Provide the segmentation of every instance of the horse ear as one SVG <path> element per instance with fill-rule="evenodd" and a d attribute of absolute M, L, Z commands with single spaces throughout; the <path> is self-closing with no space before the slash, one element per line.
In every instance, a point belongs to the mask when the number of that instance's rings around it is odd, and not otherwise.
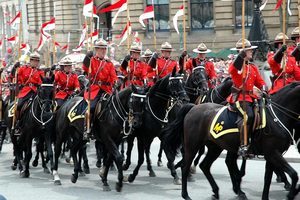
<path fill-rule="evenodd" d="M 133 92 L 136 93 L 137 91 L 137 89 L 135 85 L 133 83 L 131 86 Z"/>
<path fill-rule="evenodd" d="M 172 73 L 172 77 L 175 77 L 176 73 L 176 65 L 173 69 Z"/>

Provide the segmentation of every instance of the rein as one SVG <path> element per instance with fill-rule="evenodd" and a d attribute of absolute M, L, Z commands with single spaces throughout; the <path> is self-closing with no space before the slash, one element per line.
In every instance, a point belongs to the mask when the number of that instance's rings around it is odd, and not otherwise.
<path fill-rule="evenodd" d="M 45 112 L 44 108 L 44 104 L 47 102 L 50 102 L 52 106 L 53 103 L 52 100 L 41 100 L 38 96 L 38 94 L 34 99 L 31 107 L 31 111 L 33 116 L 35 120 L 43 126 L 49 123 L 53 118 L 53 113 L 51 112 Z M 34 108 L 34 105 L 37 100 L 38 104 L 38 105 L 41 110 L 40 119 L 36 116 L 36 115 L 33 108 Z M 52 113 L 51 117 L 46 121 L 44 123 L 43 118 L 43 114 L 46 113 Z M 53 87 L 53 84 L 52 85 Z"/>
<path fill-rule="evenodd" d="M 218 98 L 222 101 L 223 101 L 227 100 L 222 96 L 221 95 L 217 89 L 218 88 L 213 88 L 210 95 L 211 101 L 213 103 L 214 103 L 213 98 L 213 93 L 215 93 L 217 98 Z"/>

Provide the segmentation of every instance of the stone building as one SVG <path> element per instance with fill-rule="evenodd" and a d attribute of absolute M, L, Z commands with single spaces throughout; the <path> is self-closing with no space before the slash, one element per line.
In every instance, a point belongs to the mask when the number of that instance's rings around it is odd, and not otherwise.
<path fill-rule="evenodd" d="M 201 42 L 205 42 L 209 48 L 215 51 L 225 48 L 232 47 L 241 36 L 241 0 L 185 0 L 186 8 L 186 18 L 187 46 L 188 50 L 192 50 Z M 66 44 L 68 32 L 71 32 L 71 48 L 74 48 L 78 43 L 84 19 L 82 15 L 82 9 L 84 0 L 77 1 L 69 0 L 22 0 L 23 4 L 22 7 L 24 23 L 24 40 L 29 42 L 33 48 L 37 46 L 39 35 L 39 30 L 42 23 L 49 20 L 54 14 L 55 9 L 56 23 L 56 40 L 62 44 Z M 157 50 L 163 41 L 169 41 L 177 51 L 178 53 L 182 47 L 182 36 L 178 35 L 174 29 L 172 19 L 176 12 L 182 4 L 183 0 L 153 0 L 155 9 L 156 24 Z M 133 31 L 138 31 L 139 37 L 143 43 L 143 48 L 150 48 L 154 50 L 152 20 L 149 20 L 146 28 L 143 28 L 138 21 L 138 17 L 142 14 L 144 7 L 151 4 L 152 0 L 128 0 L 129 4 L 130 17 Z M 127 12 L 123 12 L 119 16 L 113 28 L 111 26 L 111 20 L 114 13 L 99 14 L 100 20 L 94 21 L 96 29 L 99 29 L 100 35 L 107 39 L 112 39 L 117 45 L 120 39 L 115 38 L 124 29 L 127 19 Z M 19 9 L 19 3 L 21 0 L 0 0 L 0 33 L 10 36 L 15 33 L 6 22 L 10 20 L 16 13 Z M 273 11 L 276 1 L 270 1 L 262 12 L 270 38 L 273 39 L 277 33 L 281 31 L 280 24 L 279 11 Z M 288 33 L 290 33 L 292 28 L 298 26 L 299 17 L 297 6 L 297 0 L 291 0 L 291 7 L 292 16 L 288 17 Z M 246 31 L 248 32 L 251 26 L 253 5 L 252 0 L 246 0 Z M 110 5 L 112 1 L 98 0 L 94 0 L 97 11 Z M 126 43 L 115 50 L 117 55 L 125 54 L 127 49 Z M 182 24 L 182 18 L 179 18 L 179 24 Z M 5 45 L 3 45 L 3 52 L 5 52 Z"/>

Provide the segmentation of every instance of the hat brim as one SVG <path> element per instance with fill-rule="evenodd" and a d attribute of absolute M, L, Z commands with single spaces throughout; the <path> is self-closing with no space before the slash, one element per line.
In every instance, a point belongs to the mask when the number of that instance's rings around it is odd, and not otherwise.
<path fill-rule="evenodd" d="M 273 40 L 275 41 L 271 41 L 270 44 L 283 43 L 283 40 Z M 285 42 L 288 43 L 292 43 L 295 42 L 291 39 L 286 39 Z"/>
<path fill-rule="evenodd" d="M 131 49 L 130 52 L 142 53 L 141 52 L 141 50 L 133 49 Z"/>
<path fill-rule="evenodd" d="M 40 61 L 40 58 L 38 57 L 30 57 L 30 59 L 32 59 Z"/>
<path fill-rule="evenodd" d="M 173 48 L 169 49 L 171 48 L 161 48 L 160 51 L 166 51 L 171 52 L 175 51 Z"/>
<path fill-rule="evenodd" d="M 147 58 L 148 58 L 152 56 L 152 54 L 148 54 L 150 55 L 143 55 L 140 57 Z"/>
<path fill-rule="evenodd" d="M 94 45 L 94 48 L 107 48 L 107 45 Z"/>
<path fill-rule="evenodd" d="M 197 49 L 193 49 L 194 54 L 195 53 L 202 54 L 206 54 L 212 52 L 210 49 L 204 50 L 206 51 L 201 51 Z"/>
<path fill-rule="evenodd" d="M 246 50 L 255 49 L 259 46 L 252 46 L 250 47 L 243 48 L 239 48 L 233 47 L 235 48 L 230 48 L 231 51 L 235 51 Z"/>

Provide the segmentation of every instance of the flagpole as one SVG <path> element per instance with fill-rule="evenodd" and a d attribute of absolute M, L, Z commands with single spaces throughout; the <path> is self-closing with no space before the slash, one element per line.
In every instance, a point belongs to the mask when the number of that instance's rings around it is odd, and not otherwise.
<path fill-rule="evenodd" d="M 53 30 L 53 58 L 52 62 L 53 61 L 52 65 L 56 63 L 56 50 L 55 52 L 56 47 L 55 43 L 56 39 L 56 35 L 55 28 Z M 55 10 L 56 8 L 56 2 L 53 2 L 54 9 L 53 7 L 54 11 L 53 9 L 53 16 L 55 20 L 56 14 Z"/>
<path fill-rule="evenodd" d="M 130 17 L 129 4 L 129 0 L 127 0 L 127 47 L 129 52 L 130 50 L 130 35 L 129 31 L 130 21 Z"/>
<path fill-rule="evenodd" d="M 243 136 L 244 136 L 243 140 L 243 145 L 248 145 L 248 140 L 247 123 L 246 105 L 245 99 L 246 91 L 246 73 L 245 60 L 243 61 L 242 74 L 242 79 L 243 83 L 242 87 L 243 107 Z M 246 36 L 245 31 L 245 0 L 242 0 L 242 48 L 244 51 L 245 47 L 245 40 Z"/>
<path fill-rule="evenodd" d="M 68 36 L 67 45 L 66 54 L 69 54 L 69 50 L 70 36 L 70 32 L 68 32 Z"/>
<path fill-rule="evenodd" d="M 286 33 L 286 0 L 283 0 L 282 5 L 282 16 L 283 14 L 282 19 L 283 23 L 282 25 L 283 31 L 282 29 L 283 35 L 283 45 L 286 45 L 286 37 L 285 39 Z M 282 73 L 283 77 L 283 84 L 285 87 L 286 81 L 286 76 L 285 78 L 286 74 L 286 51 L 283 53 L 283 57 L 281 63 L 281 69 L 283 69 Z"/>
<path fill-rule="evenodd" d="M 154 33 L 153 31 L 154 35 L 154 46 L 155 52 L 157 48 L 157 44 L 156 31 L 156 23 L 155 18 L 156 20 L 155 15 L 154 4 L 153 0 L 152 0 L 153 12 L 154 12 L 153 21 L 153 29 Z"/>
<path fill-rule="evenodd" d="M 185 9 L 185 0 L 183 0 L 183 29 L 184 43 L 184 51 L 186 51 L 186 24 Z"/>

